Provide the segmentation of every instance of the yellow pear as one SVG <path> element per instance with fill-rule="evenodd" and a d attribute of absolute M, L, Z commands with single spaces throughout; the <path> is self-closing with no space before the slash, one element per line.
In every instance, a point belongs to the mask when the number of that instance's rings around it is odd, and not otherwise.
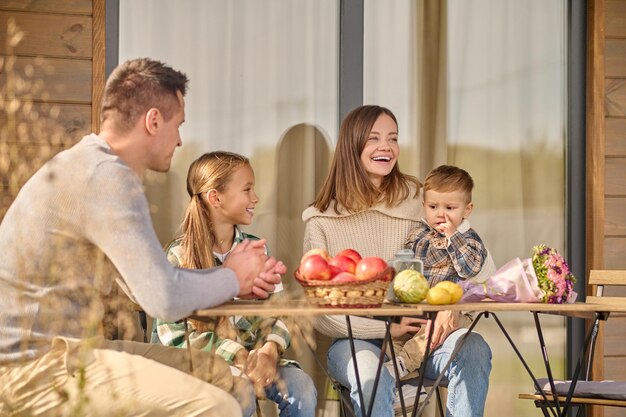
<path fill-rule="evenodd" d="M 449 292 L 443 288 L 441 288 L 436 286 L 429 289 L 428 293 L 426 298 L 428 303 L 432 305 L 437 305 L 450 304 L 451 300 L 451 296 Z"/>
<path fill-rule="evenodd" d="M 453 282 L 449 281 L 442 281 L 435 285 L 436 288 L 442 288 L 449 292 L 451 296 L 450 304 L 455 304 L 461 299 L 463 295 L 463 291 L 461 287 L 457 284 Z"/>

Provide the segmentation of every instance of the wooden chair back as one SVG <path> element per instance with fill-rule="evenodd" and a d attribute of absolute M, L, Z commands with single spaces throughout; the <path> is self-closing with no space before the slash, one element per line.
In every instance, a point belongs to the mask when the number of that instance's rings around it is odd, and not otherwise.
<path fill-rule="evenodd" d="M 626 302 L 626 296 L 622 296 L 610 294 L 605 294 L 606 287 L 615 286 L 626 286 L 626 270 L 591 270 L 588 282 L 589 285 L 592 285 L 596 288 L 595 295 L 588 295 L 585 302 L 591 303 L 609 305 L 624 305 Z"/>
<path fill-rule="evenodd" d="M 593 286 L 594 291 L 594 295 L 587 295 L 585 302 L 590 303 L 604 305 L 618 305 L 622 306 L 626 304 L 626 291 L 610 287 L 626 287 L 626 270 L 591 270 L 589 275 L 588 284 Z M 626 399 L 612 399 L 602 398 L 601 394 L 594 397 L 578 396 L 575 393 L 572 399 L 572 404 L 583 406 L 595 406 L 626 407 Z M 587 353 L 587 369 L 583 379 L 588 380 L 590 373 L 595 345 L 597 331 L 600 320 L 606 320 L 609 315 L 596 315 L 593 325 L 594 329 L 590 349 Z M 542 396 L 536 393 L 532 394 L 520 394 L 519 399 L 530 399 L 535 401 L 535 405 L 539 408 L 547 415 L 547 405 Z M 560 402 L 565 402 L 565 396 L 558 396 Z M 624 383 L 616 381 L 615 383 Z"/>

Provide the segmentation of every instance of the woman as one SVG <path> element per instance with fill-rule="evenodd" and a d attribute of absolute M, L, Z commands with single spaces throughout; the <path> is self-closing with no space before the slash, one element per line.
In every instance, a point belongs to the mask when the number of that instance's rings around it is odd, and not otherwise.
<path fill-rule="evenodd" d="M 302 213 L 305 223 L 304 252 L 314 248 L 323 248 L 334 254 L 345 248 L 354 248 L 364 256 L 379 256 L 389 260 L 403 246 L 409 233 L 422 216 L 420 193 L 421 185 L 417 179 L 401 172 L 398 165 L 399 150 L 397 121 L 391 110 L 378 106 L 360 106 L 346 116 L 340 128 L 338 141 L 329 175 L 312 205 Z M 449 381 L 446 416 L 483 416 L 491 365 L 491 350 L 480 335 L 472 332 L 445 374 Z M 328 352 L 328 369 L 332 377 L 350 389 L 353 406 L 357 415 L 363 415 L 367 410 L 361 410 L 349 343 L 346 322 L 344 316 L 327 316 L 319 319 L 316 324 L 317 330 L 335 339 Z M 369 405 L 385 330 L 384 322 L 358 317 L 351 317 L 358 366 L 366 407 Z M 443 370 L 457 341 L 467 330 L 459 328 L 460 313 L 442 312 L 436 318 L 431 348 L 435 349 L 427 360 L 425 377 L 433 379 Z M 372 415 L 378 417 L 392 417 L 396 383 L 387 369 L 383 368 L 376 394 Z M 391 333 L 394 338 L 418 331 L 424 320 L 404 318 L 402 322 L 392 324 Z"/>

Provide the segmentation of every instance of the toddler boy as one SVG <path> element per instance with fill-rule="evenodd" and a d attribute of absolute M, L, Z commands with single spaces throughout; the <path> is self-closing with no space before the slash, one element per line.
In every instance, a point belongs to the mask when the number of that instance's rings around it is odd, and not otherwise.
<path fill-rule="evenodd" d="M 480 273 L 491 273 L 495 268 L 487 250 L 478 234 L 471 228 L 468 219 L 473 209 L 472 194 L 474 183 L 470 175 L 464 170 L 455 166 L 441 165 L 430 172 L 425 180 L 423 190 L 425 219 L 422 219 L 419 225 L 409 233 L 405 246 L 412 249 L 417 257 L 423 261 L 424 273 L 431 287 L 442 281 L 448 280 L 453 282 L 476 276 Z M 426 342 L 425 326 L 422 326 L 419 332 L 407 341 L 394 341 L 394 345 L 400 378 L 419 368 L 424 357 Z M 387 367 L 394 376 L 392 363 L 388 363 Z M 487 260 L 492 265 L 482 270 Z"/>

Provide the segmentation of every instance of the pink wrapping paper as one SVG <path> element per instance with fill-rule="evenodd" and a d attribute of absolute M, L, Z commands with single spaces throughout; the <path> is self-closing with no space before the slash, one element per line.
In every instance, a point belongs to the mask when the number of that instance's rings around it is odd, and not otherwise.
<path fill-rule="evenodd" d="M 538 280 L 532 265 L 532 261 L 530 258 L 522 260 L 519 258 L 515 258 L 504 265 L 487 279 L 470 279 L 459 281 L 459 285 L 463 288 L 464 292 L 461 302 L 475 302 L 483 300 L 487 298 L 501 302 L 508 302 L 527 303 L 538 302 L 542 299 L 544 295 L 543 291 L 539 288 Z"/>

